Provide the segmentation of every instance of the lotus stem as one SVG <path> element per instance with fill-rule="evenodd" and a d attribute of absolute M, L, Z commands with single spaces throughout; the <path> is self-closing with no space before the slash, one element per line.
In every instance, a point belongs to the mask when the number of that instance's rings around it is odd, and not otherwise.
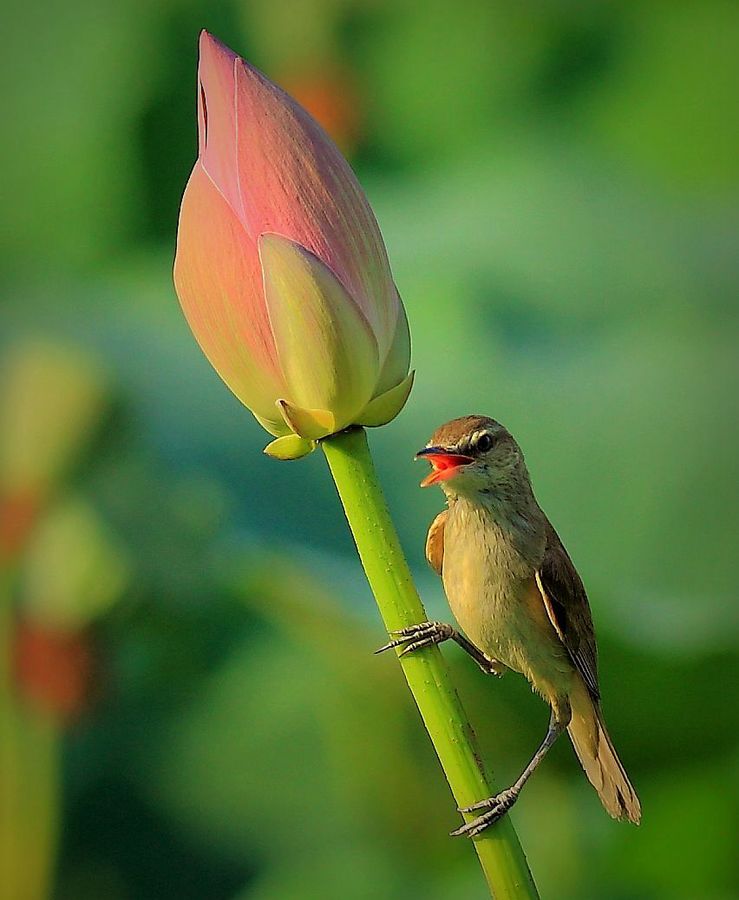
<path fill-rule="evenodd" d="M 321 445 L 337 488 L 365 572 L 387 630 L 392 631 L 425 621 L 427 617 L 401 547 L 373 465 L 364 429 L 352 428 L 322 440 Z M 400 664 L 458 806 L 467 806 L 494 794 L 482 767 L 472 731 L 439 648 L 432 646 L 402 657 Z M 523 851 L 509 817 L 504 818 L 472 840 L 492 896 L 498 900 L 536 900 L 538 894 Z"/>

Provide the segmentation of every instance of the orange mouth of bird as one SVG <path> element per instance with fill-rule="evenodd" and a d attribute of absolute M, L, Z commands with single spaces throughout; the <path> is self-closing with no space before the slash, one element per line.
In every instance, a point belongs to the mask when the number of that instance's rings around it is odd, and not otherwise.
<path fill-rule="evenodd" d="M 420 486 L 425 487 L 454 478 L 462 469 L 474 461 L 473 458 L 465 455 L 446 452 L 438 448 L 427 448 L 417 453 L 417 458 L 422 458 L 428 460 L 432 467 L 432 471 L 421 481 Z"/>

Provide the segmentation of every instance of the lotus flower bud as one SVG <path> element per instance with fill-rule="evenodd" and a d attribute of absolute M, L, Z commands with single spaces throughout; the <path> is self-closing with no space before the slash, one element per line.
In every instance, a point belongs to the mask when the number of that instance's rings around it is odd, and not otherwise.
<path fill-rule="evenodd" d="M 198 117 L 199 154 L 185 191 L 180 212 L 174 280 L 183 311 L 202 350 L 225 383 L 276 440 L 265 451 L 280 458 L 295 458 L 312 450 L 317 440 L 352 425 L 382 425 L 395 417 L 405 404 L 412 384 L 409 331 L 404 309 L 394 284 L 378 224 L 353 173 L 333 143 L 312 118 L 286 94 L 205 31 L 200 38 Z"/>

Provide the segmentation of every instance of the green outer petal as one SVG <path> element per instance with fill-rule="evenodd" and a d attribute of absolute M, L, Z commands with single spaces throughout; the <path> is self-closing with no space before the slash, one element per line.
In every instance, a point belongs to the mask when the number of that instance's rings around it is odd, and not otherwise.
<path fill-rule="evenodd" d="M 295 434 L 291 434 L 276 439 L 265 447 L 263 452 L 270 457 L 281 460 L 291 460 L 298 459 L 309 454 L 315 450 L 317 445 L 315 441 L 305 439 Z"/>
<path fill-rule="evenodd" d="M 392 342 L 382 368 L 375 391 L 375 396 L 382 394 L 396 385 L 407 376 L 410 363 L 411 342 L 408 322 L 405 309 L 401 299 L 398 294 L 398 316 Z"/>
<path fill-rule="evenodd" d="M 286 381 L 289 400 L 295 407 L 331 411 L 338 430 L 348 425 L 371 398 L 377 383 L 380 368 L 376 341 L 366 320 L 357 306 L 333 273 L 320 259 L 300 245 L 280 235 L 269 233 L 259 236 L 259 251 L 263 273 L 265 297 L 280 364 Z"/>
<path fill-rule="evenodd" d="M 413 385 L 415 372 L 411 371 L 406 378 L 394 387 L 373 399 L 356 419 L 355 424 L 371 427 L 383 425 L 395 418 L 405 405 Z"/>
<path fill-rule="evenodd" d="M 289 428 L 295 433 L 304 438 L 315 440 L 333 433 L 338 430 L 335 418 L 330 411 L 319 409 L 305 409 L 298 407 L 286 400 L 276 400 L 276 404 Z"/>

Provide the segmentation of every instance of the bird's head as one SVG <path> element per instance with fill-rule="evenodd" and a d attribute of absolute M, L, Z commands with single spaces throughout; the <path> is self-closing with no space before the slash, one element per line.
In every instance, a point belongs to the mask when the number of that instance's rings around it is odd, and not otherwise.
<path fill-rule="evenodd" d="M 416 454 L 417 458 L 428 460 L 433 469 L 421 483 L 422 487 L 439 484 L 447 495 L 486 496 L 503 499 L 523 480 L 528 480 L 522 453 L 516 441 L 503 425 L 487 416 L 473 415 L 452 420 L 443 425 L 434 432 L 426 446 Z"/>

